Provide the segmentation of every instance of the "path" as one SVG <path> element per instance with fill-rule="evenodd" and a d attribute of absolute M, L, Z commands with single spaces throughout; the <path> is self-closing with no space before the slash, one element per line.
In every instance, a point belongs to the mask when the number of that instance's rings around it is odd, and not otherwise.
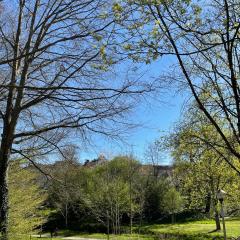
<path fill-rule="evenodd" d="M 73 237 L 66 237 L 61 239 L 68 240 L 102 240 L 100 239 L 86 238 L 77 237 L 71 236 Z"/>
<path fill-rule="evenodd" d="M 86 238 L 84 238 L 76 236 L 66 237 L 62 237 L 58 236 L 58 240 L 60 237 L 60 239 L 67 240 L 104 240 L 102 239 Z M 40 239 L 41 239 L 42 237 L 42 239 L 46 238 L 50 238 L 50 235 L 48 234 L 42 234 L 41 238 L 40 237 L 40 235 L 33 235 L 31 236 L 36 237 Z M 54 240 L 54 236 L 52 239 Z"/>

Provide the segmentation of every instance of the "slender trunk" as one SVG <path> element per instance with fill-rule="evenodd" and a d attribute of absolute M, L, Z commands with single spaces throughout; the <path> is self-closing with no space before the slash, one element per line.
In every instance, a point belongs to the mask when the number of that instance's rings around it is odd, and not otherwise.
<path fill-rule="evenodd" d="M 141 234 L 141 230 L 142 224 L 143 214 L 141 210 L 139 224 L 138 233 Z"/>
<path fill-rule="evenodd" d="M 117 204 L 117 234 L 120 234 L 121 233 L 120 226 L 120 213 L 119 204 Z"/>
<path fill-rule="evenodd" d="M 111 213 L 111 217 L 112 221 L 111 219 L 112 228 L 112 233 L 115 234 L 115 213 L 113 212 L 113 208 Z"/>
<path fill-rule="evenodd" d="M 130 233 L 132 236 L 132 231 L 133 219 L 132 214 L 131 212 L 130 221 Z"/>
<path fill-rule="evenodd" d="M 1 240 L 7 240 L 8 238 L 8 185 L 7 181 L 8 161 L 8 155 L 5 155 L 1 154 L 0 159 L 0 219 L 1 235 Z"/>
<path fill-rule="evenodd" d="M 117 204 L 117 229 L 118 233 L 116 234 L 120 234 L 120 230 L 119 217 L 119 207 Z"/>
<path fill-rule="evenodd" d="M 68 204 L 65 204 L 65 226 L 67 230 L 68 227 Z"/>
<path fill-rule="evenodd" d="M 109 223 L 109 213 L 107 209 L 107 239 L 109 240 L 109 231 L 110 233 L 109 228 L 110 228 Z"/>
<path fill-rule="evenodd" d="M 130 178 L 130 234 L 132 234 L 132 230 L 133 216 L 132 201 L 132 182 Z"/>
<path fill-rule="evenodd" d="M 174 224 L 175 223 L 175 219 L 174 212 L 171 216 L 171 223 Z"/>
<path fill-rule="evenodd" d="M 117 219 L 117 206 L 115 206 L 115 233 L 117 236 L 117 226 L 118 228 Z"/>
<path fill-rule="evenodd" d="M 119 212 L 117 210 L 117 233 L 119 236 L 120 232 L 119 219 Z"/>
<path fill-rule="evenodd" d="M 215 219 L 216 229 L 217 231 L 221 230 L 221 226 L 220 221 L 219 213 L 215 208 Z"/>
<path fill-rule="evenodd" d="M 114 216 L 112 203 L 111 201 L 110 215 L 111 219 L 110 217 L 111 223 L 111 233 L 115 234 L 114 233 Z"/>
<path fill-rule="evenodd" d="M 211 194 L 209 191 L 206 198 L 205 213 L 209 215 L 210 215 L 211 203 L 212 199 L 211 198 Z"/>
<path fill-rule="evenodd" d="M 120 215 L 119 206 L 117 203 L 117 234 L 120 234 L 121 230 L 120 232 Z"/>

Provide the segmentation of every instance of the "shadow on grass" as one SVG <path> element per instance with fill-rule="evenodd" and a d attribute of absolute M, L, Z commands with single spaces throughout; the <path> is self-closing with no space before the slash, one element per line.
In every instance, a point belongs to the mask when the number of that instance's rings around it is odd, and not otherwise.
<path fill-rule="evenodd" d="M 140 231 L 141 233 L 142 234 L 151 235 L 154 240 L 162 239 L 177 240 L 219 240 L 224 238 L 220 236 L 212 236 L 208 234 L 220 232 L 215 230 L 214 230 L 206 232 L 207 233 L 185 233 L 181 232 L 181 228 L 178 229 L 178 231 L 176 231 L 178 225 L 168 225 L 167 228 L 168 233 L 164 232 L 162 232 L 160 231 L 166 229 L 166 226 L 162 225 L 152 225 L 148 226 L 143 226 Z"/>
<path fill-rule="evenodd" d="M 214 237 L 210 236 L 196 235 L 186 235 L 170 234 L 156 234 L 158 235 L 154 235 L 153 238 L 155 240 L 165 239 L 168 240 L 221 240 L 224 238 L 222 237 Z"/>

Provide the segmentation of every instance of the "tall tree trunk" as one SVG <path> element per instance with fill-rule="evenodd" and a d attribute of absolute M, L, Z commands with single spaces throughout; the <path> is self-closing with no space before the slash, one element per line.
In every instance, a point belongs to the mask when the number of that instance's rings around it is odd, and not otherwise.
<path fill-rule="evenodd" d="M 7 240 L 8 238 L 8 185 L 7 181 L 8 161 L 8 154 L 1 154 L 0 152 L 0 227 L 1 235 L 2 235 L 0 239 L 3 240 Z"/>
<path fill-rule="evenodd" d="M 13 134 L 17 117 L 15 117 L 11 122 L 10 110 L 9 113 L 5 116 L 5 120 L 2 135 L 0 153 L 0 224 L 1 240 L 8 240 L 8 170 L 10 155 L 11 150 L 13 141 Z"/>

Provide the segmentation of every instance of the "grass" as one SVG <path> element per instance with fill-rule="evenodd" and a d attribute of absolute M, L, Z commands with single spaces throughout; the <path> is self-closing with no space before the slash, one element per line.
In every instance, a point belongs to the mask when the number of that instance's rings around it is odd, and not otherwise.
<path fill-rule="evenodd" d="M 84 238 L 103 239 L 107 239 L 107 235 L 106 234 L 98 233 L 91 234 L 76 232 L 71 231 L 67 230 L 68 231 L 59 231 L 58 238 L 56 238 L 54 237 L 53 239 L 49 238 L 41 238 L 44 240 L 60 240 L 62 236 L 63 237 L 66 237 L 71 236 Z M 140 234 L 135 234 L 129 235 L 131 234 L 123 234 L 121 235 L 110 235 L 110 239 L 115 240 L 130 240 L 128 239 L 137 240 L 153 240 L 155 239 L 151 236 L 149 236 L 146 234 L 138 235 Z M 36 240 L 36 239 L 40 240 L 40 238 L 32 238 L 32 240 Z"/>
<path fill-rule="evenodd" d="M 139 235 L 141 234 L 131 234 L 133 235 L 127 234 L 123 234 L 121 235 L 110 235 L 109 237 L 110 239 L 121 240 L 126 240 L 130 239 L 135 240 L 139 239 L 140 240 L 152 240 L 154 239 L 153 236 L 145 234 Z M 107 235 L 105 234 L 79 234 L 78 236 L 86 238 L 105 239 L 107 239 Z"/>
<path fill-rule="evenodd" d="M 203 220 L 201 221 L 194 221 L 185 223 L 175 224 L 160 224 L 148 225 L 143 227 L 143 231 L 146 233 L 156 235 L 170 235 L 174 236 L 185 237 L 185 239 L 212 239 L 215 237 L 222 237 L 224 232 L 220 231 L 218 232 L 214 231 L 215 227 L 215 222 L 212 220 Z M 228 219 L 226 220 L 226 224 L 227 234 L 228 238 L 236 238 L 240 236 L 240 219 Z"/>
<path fill-rule="evenodd" d="M 201 221 L 193 221 L 184 223 L 170 224 L 162 224 L 146 225 L 141 228 L 141 234 L 135 234 L 137 233 L 131 235 L 127 234 L 123 234 L 119 236 L 110 235 L 110 239 L 117 240 L 126 240 L 130 239 L 135 240 L 154 240 L 158 239 L 179 240 L 202 240 L 223 239 L 223 231 L 214 232 L 215 226 L 215 222 L 212 220 L 203 220 Z M 226 219 L 226 226 L 228 239 L 236 238 L 240 236 L 240 219 Z M 77 232 L 67 231 L 59 231 L 59 238 L 54 238 L 54 240 L 60 240 L 60 237 L 69 236 L 78 236 L 84 238 L 107 239 L 107 235 L 98 233 L 94 234 L 89 234 Z M 43 238 L 46 240 L 50 240 L 50 238 Z M 134 230 L 137 231 L 137 228 Z"/>

